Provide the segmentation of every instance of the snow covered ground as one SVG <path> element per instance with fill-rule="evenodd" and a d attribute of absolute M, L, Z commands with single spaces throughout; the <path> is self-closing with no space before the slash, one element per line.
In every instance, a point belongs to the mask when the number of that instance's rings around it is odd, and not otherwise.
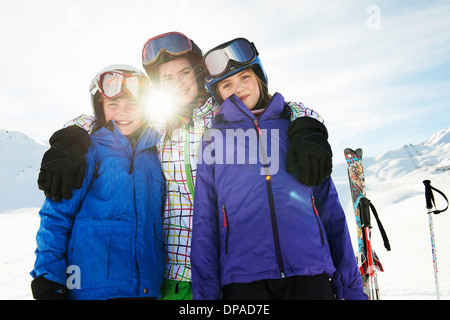
<path fill-rule="evenodd" d="M 366 169 L 367 196 L 375 206 L 391 243 L 392 251 L 385 251 L 379 231 L 373 218 L 373 245 L 386 271 L 378 274 L 381 299 L 424 300 L 436 299 L 428 218 L 425 203 L 423 179 L 431 180 L 432 185 L 450 196 L 450 128 L 436 134 L 427 141 L 417 145 L 407 145 L 374 158 L 362 158 Z M 13 133 L 0 130 L 0 163 L 2 167 L 0 183 L 0 299 L 32 299 L 30 288 L 31 277 L 29 273 L 33 267 L 34 259 L 35 237 L 39 224 L 38 210 L 44 199 L 35 185 L 41 156 L 47 146 L 19 133 Z M 441 299 L 450 299 L 450 210 L 439 215 L 433 215 L 436 241 L 437 258 L 441 293 Z M 345 163 L 334 166 L 333 178 L 337 187 L 355 247 L 356 243 L 355 221 L 352 208 Z M 435 193 L 438 208 L 445 207 L 445 202 Z M 335 158 L 344 157 L 335 150 Z M 10 150 L 6 154 L 3 150 Z"/>
<path fill-rule="evenodd" d="M 34 261 L 35 238 L 39 225 L 39 221 L 38 208 L 27 208 L 1 213 L 0 214 L 0 300 L 11 299 L 32 299 L 30 287 L 31 279 L 29 273 L 33 268 Z"/>

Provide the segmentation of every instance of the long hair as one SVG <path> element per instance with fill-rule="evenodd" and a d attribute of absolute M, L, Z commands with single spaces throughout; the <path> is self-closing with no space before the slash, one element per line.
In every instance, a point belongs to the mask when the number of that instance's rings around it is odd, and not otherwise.
<path fill-rule="evenodd" d="M 201 65 L 201 57 L 194 53 L 191 52 L 179 57 L 175 57 L 165 54 L 161 55 L 157 63 L 149 67 L 144 67 L 152 82 L 156 87 L 160 86 L 159 70 L 158 70 L 161 65 L 180 58 L 186 58 L 194 70 L 198 89 L 197 95 L 189 105 L 180 106 L 189 113 L 190 118 L 192 115 L 192 110 L 205 102 L 205 99 L 208 95 L 204 83 L 204 74 Z M 177 115 L 175 115 L 165 123 L 165 127 L 166 129 L 164 138 L 166 141 L 171 139 L 171 137 L 174 131 L 181 126 L 186 117 L 184 117 Z"/>
<path fill-rule="evenodd" d="M 262 80 L 253 69 L 254 68 L 251 68 L 251 72 L 255 75 L 257 79 L 257 83 L 260 91 L 260 97 L 256 106 L 252 109 L 256 110 L 257 109 L 263 109 L 265 108 L 272 97 L 272 96 L 268 91 L 268 87 L 265 81 Z"/>

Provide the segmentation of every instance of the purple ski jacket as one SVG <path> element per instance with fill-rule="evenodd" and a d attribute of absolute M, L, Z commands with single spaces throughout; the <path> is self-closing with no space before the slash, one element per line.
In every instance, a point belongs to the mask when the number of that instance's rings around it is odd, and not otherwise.
<path fill-rule="evenodd" d="M 205 132 L 199 157 L 194 203 L 194 213 L 191 258 L 193 293 L 194 299 L 220 299 L 222 286 L 233 283 L 246 283 L 266 279 L 276 279 L 299 275 L 316 275 L 326 273 L 330 278 L 337 299 L 366 299 L 350 238 L 344 212 L 339 202 L 338 195 L 331 178 L 326 179 L 319 187 L 309 187 L 299 182 L 296 174 L 289 174 L 286 169 L 286 160 L 289 143 L 287 134 L 289 119 L 284 116 L 285 101 L 281 94 L 275 93 L 258 120 L 237 96 L 233 95 L 223 103 L 213 121 L 212 128 Z"/>

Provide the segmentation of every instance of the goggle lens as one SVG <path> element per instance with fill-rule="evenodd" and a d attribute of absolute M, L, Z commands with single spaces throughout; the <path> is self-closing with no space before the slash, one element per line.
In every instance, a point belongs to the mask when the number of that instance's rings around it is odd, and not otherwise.
<path fill-rule="evenodd" d="M 235 40 L 234 40 L 229 43 L 224 45 L 224 47 L 220 47 L 212 50 L 207 53 L 204 58 L 204 64 L 207 71 L 210 77 L 219 77 L 227 72 L 228 67 L 231 61 L 240 64 L 244 64 L 250 62 L 256 58 L 257 54 L 256 50 L 252 44 L 245 39 L 240 38 Z"/>
<path fill-rule="evenodd" d="M 173 55 L 178 55 L 186 53 L 192 50 L 192 46 L 191 42 L 187 37 L 180 33 L 171 32 L 149 39 L 144 46 L 142 54 L 142 61 L 144 65 L 150 65 L 157 59 L 159 54 L 163 51 L 165 51 Z"/>
<path fill-rule="evenodd" d="M 124 93 L 126 89 L 133 97 L 137 99 L 141 95 L 147 84 L 147 79 L 143 77 L 139 76 L 126 76 L 120 73 L 114 72 L 108 72 L 101 75 L 99 83 L 100 92 L 107 98 L 112 99 Z"/>

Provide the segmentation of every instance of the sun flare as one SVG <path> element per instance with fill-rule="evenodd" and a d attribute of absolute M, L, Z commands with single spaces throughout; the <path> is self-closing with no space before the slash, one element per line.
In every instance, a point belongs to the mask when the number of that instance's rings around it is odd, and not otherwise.
<path fill-rule="evenodd" d="M 176 98 L 173 92 L 168 90 L 160 89 L 156 89 L 151 93 L 147 99 L 147 109 L 150 119 L 159 123 L 166 123 L 169 118 L 173 116 L 176 109 Z"/>

